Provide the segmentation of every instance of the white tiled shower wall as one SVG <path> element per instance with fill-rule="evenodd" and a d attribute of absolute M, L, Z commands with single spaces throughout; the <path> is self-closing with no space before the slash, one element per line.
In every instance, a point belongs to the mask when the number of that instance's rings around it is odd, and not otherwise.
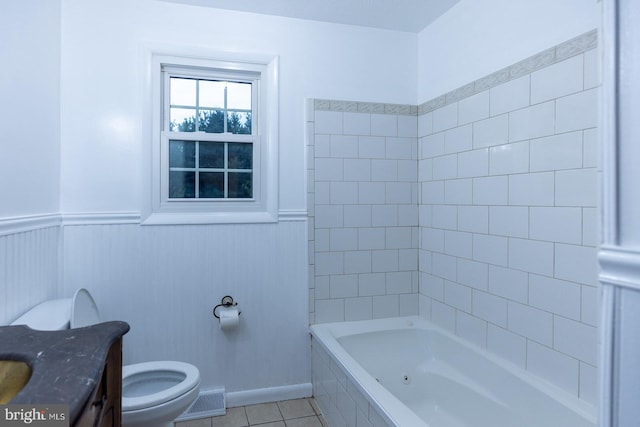
<path fill-rule="evenodd" d="M 360 319 L 418 313 L 460 336 L 499 355 L 587 401 L 597 401 L 597 209 L 598 193 L 597 90 L 598 82 L 596 32 L 590 32 L 417 107 L 315 100 L 308 122 L 309 159 L 310 269 L 311 322 Z"/>
<path fill-rule="evenodd" d="M 384 111 L 385 105 L 316 101 L 310 109 L 315 109 L 315 115 L 308 120 L 308 131 L 314 131 L 309 148 L 310 187 L 309 198 L 310 225 L 311 303 L 311 322 L 354 320 L 417 314 L 419 309 L 418 298 L 418 226 L 417 107 L 397 106 L 391 111 Z"/>

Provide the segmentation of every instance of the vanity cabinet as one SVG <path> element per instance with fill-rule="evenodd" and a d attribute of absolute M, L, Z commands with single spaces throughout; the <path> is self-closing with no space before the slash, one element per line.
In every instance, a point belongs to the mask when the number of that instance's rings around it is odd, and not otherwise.
<path fill-rule="evenodd" d="M 85 405 L 74 426 L 83 427 L 88 426 L 111 427 L 121 427 L 121 401 L 122 379 L 122 339 L 118 339 L 110 348 L 102 371 L 99 377 L 99 381 L 94 391 Z"/>
<path fill-rule="evenodd" d="M 122 361 L 122 338 L 129 330 L 129 324 L 119 321 L 111 321 L 85 327 L 55 331 L 43 331 L 35 330 L 23 325 L 0 327 L 0 360 L 25 362 L 31 370 L 31 375 L 26 383 L 8 403 L 13 404 L 38 405 L 68 405 L 69 410 L 68 417 L 70 426 L 85 427 L 121 427 Z"/>

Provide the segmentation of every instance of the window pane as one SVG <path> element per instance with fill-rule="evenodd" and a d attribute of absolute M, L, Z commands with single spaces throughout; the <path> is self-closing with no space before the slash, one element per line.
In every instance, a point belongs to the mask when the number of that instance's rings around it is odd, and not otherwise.
<path fill-rule="evenodd" d="M 169 140 L 169 166 L 172 167 L 195 168 L 195 142 L 187 141 Z"/>
<path fill-rule="evenodd" d="M 224 133 L 224 114 L 223 110 L 205 110 L 200 112 L 199 125 L 199 131 L 203 131 L 209 133 Z"/>
<path fill-rule="evenodd" d="M 227 128 L 228 132 L 235 134 L 251 134 L 251 112 L 228 112 Z"/>
<path fill-rule="evenodd" d="M 224 168 L 224 143 L 206 142 L 200 142 L 199 151 L 199 168 Z"/>
<path fill-rule="evenodd" d="M 199 198 L 224 198 L 224 172 L 200 172 L 199 177 Z"/>
<path fill-rule="evenodd" d="M 224 92 L 225 82 L 201 80 L 199 84 L 199 101 L 200 107 L 213 108 L 224 108 Z"/>
<path fill-rule="evenodd" d="M 196 80 L 172 77 L 170 80 L 170 105 L 196 106 Z"/>
<path fill-rule="evenodd" d="M 195 132 L 195 109 L 172 108 L 170 110 L 170 131 L 185 132 Z"/>
<path fill-rule="evenodd" d="M 251 110 L 251 83 L 237 83 L 227 82 L 227 108 L 232 109 Z"/>
<path fill-rule="evenodd" d="M 252 173 L 248 172 L 228 172 L 228 198 L 252 198 Z"/>
<path fill-rule="evenodd" d="M 195 198 L 195 172 L 175 171 L 169 171 L 169 198 Z"/>
<path fill-rule="evenodd" d="M 253 145 L 250 143 L 228 143 L 228 169 L 252 169 L 252 163 Z"/>

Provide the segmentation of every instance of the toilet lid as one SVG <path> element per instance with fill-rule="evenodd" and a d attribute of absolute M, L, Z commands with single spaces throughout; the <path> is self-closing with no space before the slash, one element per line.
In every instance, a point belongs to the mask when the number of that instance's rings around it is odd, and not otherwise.
<path fill-rule="evenodd" d="M 76 292 L 73 297 L 71 310 L 70 327 L 75 328 L 93 325 L 101 322 L 99 312 L 96 303 L 88 291 L 84 288 L 80 288 Z"/>

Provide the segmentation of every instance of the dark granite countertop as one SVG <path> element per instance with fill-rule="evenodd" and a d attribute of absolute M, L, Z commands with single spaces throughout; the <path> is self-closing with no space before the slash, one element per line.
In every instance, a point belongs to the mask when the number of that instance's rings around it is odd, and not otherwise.
<path fill-rule="evenodd" d="M 23 325 L 0 327 L 0 360 L 9 360 L 24 361 L 30 366 L 32 373 L 28 382 L 22 389 L 9 403 L 14 404 L 69 404 L 69 417 L 72 422 L 78 417 L 98 382 L 109 350 L 112 344 L 129 331 L 129 324 L 119 321 L 110 321 L 86 327 L 56 331 L 38 331 Z"/>

